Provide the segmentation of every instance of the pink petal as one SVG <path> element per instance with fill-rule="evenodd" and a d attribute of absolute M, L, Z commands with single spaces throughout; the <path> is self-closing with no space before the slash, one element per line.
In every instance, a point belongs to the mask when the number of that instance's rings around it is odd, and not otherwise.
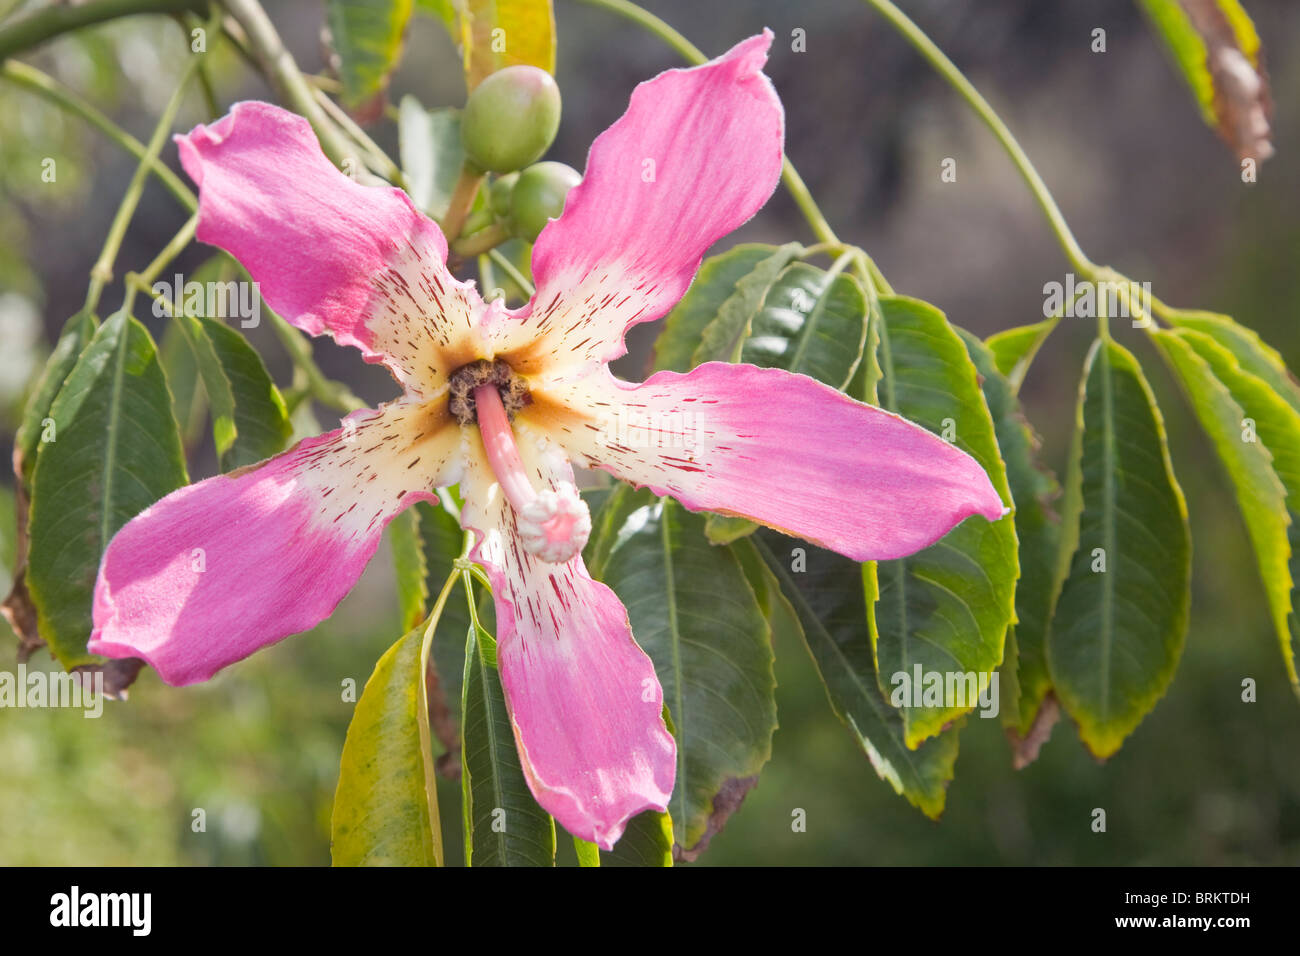
<path fill-rule="evenodd" d="M 626 610 L 612 590 L 590 578 L 580 556 L 560 565 L 544 563 L 520 547 L 513 513 L 504 502 L 480 449 L 471 454 L 461 488 L 467 499 L 462 521 L 479 535 L 473 558 L 484 566 L 493 584 L 497 626 L 497 660 L 523 769 L 535 799 L 572 834 L 610 850 L 632 817 L 646 809 L 666 810 L 677 767 L 675 744 L 662 719 L 663 693 L 649 658 L 634 641 Z M 565 461 L 539 452 L 534 442 L 519 442 L 541 488 L 573 477 Z"/>
<path fill-rule="evenodd" d="M 454 479 L 460 433 L 453 425 L 424 434 L 429 412 L 411 404 L 395 403 L 377 412 L 365 411 L 349 416 L 344 428 L 302 442 L 284 454 L 244 471 L 218 476 L 175 491 L 134 518 L 113 537 L 102 560 L 95 591 L 90 652 L 115 658 L 140 657 L 148 661 L 168 684 L 181 685 L 206 680 L 222 668 L 289 635 L 309 629 L 328 616 L 355 583 L 374 552 L 387 522 L 412 502 L 433 497 L 431 488 Z"/>
<path fill-rule="evenodd" d="M 900 558 L 932 544 L 969 515 L 980 514 L 992 522 L 1004 514 L 1003 504 L 981 466 L 969 455 L 930 432 L 894 414 L 858 402 L 806 376 L 746 365 L 706 363 L 686 374 L 660 372 L 640 386 L 618 381 L 607 371 L 535 394 L 526 419 L 552 431 L 571 454 L 630 482 L 679 499 L 687 508 L 740 515 L 862 561 Z"/>
<path fill-rule="evenodd" d="M 772 85 L 762 71 L 773 34 L 766 30 L 700 67 L 667 71 L 637 87 L 626 113 L 593 142 L 583 181 L 570 192 L 562 216 L 545 227 L 533 250 L 532 264 L 538 290 L 531 304 L 516 314 L 525 320 L 522 327 L 506 321 L 497 352 L 525 375 L 540 371 L 543 362 L 571 364 L 610 360 L 624 353 L 623 334 L 628 326 L 662 317 L 685 292 L 707 248 L 750 218 L 771 195 L 779 179 L 783 154 L 783 111 Z"/>
<path fill-rule="evenodd" d="M 385 362 L 405 384 L 432 365 L 445 375 L 459 356 L 439 361 L 441 352 L 469 333 L 472 315 L 483 306 L 472 284 L 456 281 L 446 269 L 447 243 L 436 225 L 416 209 L 400 189 L 361 186 L 335 168 L 322 151 L 306 119 L 265 102 L 242 102 L 210 126 L 199 125 L 187 135 L 176 137 L 183 167 L 200 188 L 200 215 L 196 238 L 227 250 L 248 269 L 270 307 L 312 335 L 327 333 L 340 343 L 360 349 L 368 362 Z"/>

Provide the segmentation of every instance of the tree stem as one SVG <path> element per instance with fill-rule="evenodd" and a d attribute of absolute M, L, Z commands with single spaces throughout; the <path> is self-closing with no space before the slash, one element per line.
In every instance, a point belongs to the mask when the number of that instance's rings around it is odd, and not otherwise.
<path fill-rule="evenodd" d="M 195 212 L 148 266 L 137 274 L 139 279 L 147 285 L 151 286 L 163 269 L 182 252 L 194 236 L 199 216 Z"/>
<path fill-rule="evenodd" d="M 396 185 L 405 188 L 405 183 L 400 170 L 396 164 L 347 114 L 326 92 L 318 87 L 312 86 L 313 95 L 325 111 L 337 124 L 365 153 L 371 161 L 371 168 L 379 175 Z"/>
<path fill-rule="evenodd" d="M 318 401 L 338 411 L 351 412 L 367 406 L 344 385 L 327 378 L 314 361 L 310 340 L 300 331 L 277 313 L 268 309 L 272 319 L 271 328 L 280 340 L 296 369 L 301 370 L 305 377 L 308 393 Z"/>
<path fill-rule="evenodd" d="M 151 13 L 179 13 L 187 10 L 202 11 L 208 7 L 208 0 L 96 0 L 80 4 L 51 4 L 33 12 L 18 20 L 0 28 L 0 63 L 16 54 L 27 51 L 68 32 L 128 15 Z"/>
<path fill-rule="evenodd" d="M 890 0 L 864 0 L 894 26 L 934 68 L 942 76 L 953 86 L 996 137 L 1015 165 L 1039 204 L 1066 256 L 1075 269 L 1091 278 L 1099 268 L 1088 258 L 1073 235 L 1061 211 L 1047 186 L 1010 130 L 985 99 L 964 75 L 927 35 Z"/>
<path fill-rule="evenodd" d="M 457 239 L 466 220 L 469 215 L 480 186 L 485 178 L 484 174 L 466 162 L 462 166 L 461 170 L 448 203 L 448 207 L 440 225 L 449 245 Z"/>
<path fill-rule="evenodd" d="M 341 134 L 323 110 L 269 17 L 257 0 L 222 0 L 225 6 L 244 31 L 251 48 L 263 65 L 270 80 L 281 97 L 310 122 L 320 140 L 322 148 L 332 161 L 341 167 L 350 162 L 360 170 L 360 156 Z"/>
<path fill-rule="evenodd" d="M 536 290 L 532 282 L 498 249 L 493 249 L 488 252 L 489 259 L 505 273 L 507 277 L 516 283 L 526 298 L 531 298 L 536 294 Z"/>
<path fill-rule="evenodd" d="M 488 252 L 510 238 L 510 232 L 503 223 L 496 222 L 470 234 L 457 238 L 451 245 L 451 250 L 457 255 L 468 258 Z"/>
<path fill-rule="evenodd" d="M 687 62 L 697 65 L 707 62 L 707 57 L 688 39 L 659 17 L 627 0 L 577 0 L 582 3 L 601 8 L 621 16 L 651 32 L 672 48 Z M 839 243 L 833 230 L 817 205 L 810 192 L 788 157 L 784 157 L 781 179 L 820 242 Z"/>
<path fill-rule="evenodd" d="M 92 313 L 97 306 L 105 284 L 112 280 L 114 263 L 143 191 L 144 183 L 152 165 L 157 159 L 167 135 L 170 131 L 187 87 L 204 55 L 196 55 L 190 59 L 156 126 L 142 158 L 135 171 L 112 222 L 101 253 L 91 271 L 91 280 L 84 308 Z"/>

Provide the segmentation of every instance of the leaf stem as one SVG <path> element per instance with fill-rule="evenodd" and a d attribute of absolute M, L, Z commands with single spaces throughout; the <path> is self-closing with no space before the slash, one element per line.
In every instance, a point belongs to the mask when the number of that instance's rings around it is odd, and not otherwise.
<path fill-rule="evenodd" d="M 819 241 L 826 243 L 839 243 L 838 238 L 821 211 L 801 177 L 787 156 L 783 160 L 781 178 L 788 192 L 794 200 Z"/>
<path fill-rule="evenodd" d="M 277 313 L 268 309 L 271 319 L 271 327 L 288 354 L 295 367 L 304 373 L 308 394 L 321 403 L 338 411 L 351 412 L 367 407 L 365 403 L 356 396 L 343 384 L 327 378 L 314 360 L 310 340 L 299 330 Z"/>
<path fill-rule="evenodd" d="M 488 251 L 487 255 L 495 265 L 503 271 L 509 279 L 516 283 L 526 298 L 531 298 L 536 294 L 536 290 L 532 282 L 498 249 L 493 249 Z"/>
<path fill-rule="evenodd" d="M 80 4 L 50 4 L 0 29 L 0 62 L 13 55 L 29 50 L 68 32 L 128 15 L 151 13 L 175 13 L 188 10 L 203 11 L 208 5 L 207 0 L 98 0 Z"/>
<path fill-rule="evenodd" d="M 433 837 L 432 848 L 435 866 L 440 867 L 444 865 L 441 825 L 436 784 L 436 770 L 433 757 L 430 721 L 427 678 L 433 641 L 439 619 L 452 590 L 461 575 L 454 569 L 448 577 L 429 616 L 424 632 L 420 649 L 417 694 L 417 721 L 424 774 L 428 820 Z"/>
<path fill-rule="evenodd" d="M 451 242 L 450 247 L 452 252 L 465 258 L 470 258 L 491 251 L 511 237 L 509 229 L 501 222 L 494 223 L 467 235 L 462 236 Z"/>
<path fill-rule="evenodd" d="M 138 273 L 138 278 L 150 287 L 161 272 L 184 248 L 193 239 L 198 221 L 198 214 L 194 213 L 148 266 Z"/>
<path fill-rule="evenodd" d="M 156 161 L 167 135 L 171 129 L 188 85 L 204 55 L 198 55 L 191 58 L 183 71 L 177 86 L 163 110 L 142 158 L 135 171 L 112 222 L 101 253 L 91 271 L 91 279 L 84 307 L 86 311 L 93 312 L 97 307 L 105 284 L 112 280 L 112 268 L 143 191 L 144 184 L 152 163 Z"/>
<path fill-rule="evenodd" d="M 579 2 L 602 8 L 619 15 L 637 24 L 657 36 L 687 61 L 697 65 L 707 61 L 707 57 L 688 39 L 659 17 L 627 0 L 579 0 Z"/>
<path fill-rule="evenodd" d="M 254 53 L 262 63 L 273 86 L 290 105 L 310 122 L 320 140 L 323 150 L 336 165 L 344 166 L 350 161 L 359 168 L 360 157 L 323 110 L 269 17 L 257 0 L 222 0 L 226 8 L 242 28 Z"/>
<path fill-rule="evenodd" d="M 502 291 L 502 297 L 504 302 L 504 290 L 500 290 L 497 284 L 491 261 L 485 252 L 479 255 L 477 259 L 480 287 L 480 293 L 486 302 L 494 296 L 495 291 Z"/>
<path fill-rule="evenodd" d="M 126 289 L 122 306 L 123 311 L 130 311 L 137 291 L 144 291 L 157 301 L 165 301 L 165 297 L 157 296 L 153 291 L 153 284 L 163 269 L 180 254 L 193 238 L 199 217 L 196 211 L 145 269 L 139 272 L 128 272 L 124 278 Z"/>
<path fill-rule="evenodd" d="M 406 183 L 397 164 L 368 136 L 326 92 L 318 87 L 313 87 L 313 95 L 323 108 L 345 133 L 362 149 L 370 160 L 370 167 L 379 175 L 402 188 L 406 189 Z"/>
<path fill-rule="evenodd" d="M 662 19 L 628 0 L 576 0 L 582 3 L 604 9 L 635 23 L 656 36 L 673 49 L 685 60 L 694 65 L 704 64 L 708 58 L 687 38 Z M 781 176 L 784 185 L 820 242 L 838 244 L 839 240 L 789 158 L 784 157 Z"/>
<path fill-rule="evenodd" d="M 449 244 L 453 243 L 459 236 L 462 228 L 471 210 L 481 184 L 486 175 L 467 162 L 462 165 L 461 170 L 448 203 L 447 212 L 439 224 Z"/>
<path fill-rule="evenodd" d="M 1088 258 L 1073 235 L 1057 203 L 1025 152 L 1006 125 L 985 99 L 956 66 L 928 36 L 890 0 L 864 0 L 894 26 L 933 67 L 942 76 L 949 82 L 993 133 L 1010 157 L 1038 202 L 1067 258 L 1077 271 L 1093 278 L 1099 267 Z"/>

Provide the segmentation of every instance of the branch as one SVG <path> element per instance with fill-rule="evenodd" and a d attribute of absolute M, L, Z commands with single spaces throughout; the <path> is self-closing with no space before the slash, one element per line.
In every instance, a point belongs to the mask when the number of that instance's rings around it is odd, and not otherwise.
<path fill-rule="evenodd" d="M 93 0 L 79 5 L 54 4 L 38 10 L 0 30 L 0 63 L 15 54 L 31 49 L 68 32 L 128 15 L 148 13 L 176 13 L 186 11 L 205 11 L 208 5 L 207 0 Z"/>
<path fill-rule="evenodd" d="M 295 110 L 309 121 L 316 132 L 324 151 L 336 165 L 342 166 L 350 160 L 357 171 L 361 171 L 360 155 L 343 137 L 338 129 L 325 113 L 266 12 L 256 0 L 224 0 L 225 7 L 246 33 L 249 46 L 262 64 L 278 94 Z"/>

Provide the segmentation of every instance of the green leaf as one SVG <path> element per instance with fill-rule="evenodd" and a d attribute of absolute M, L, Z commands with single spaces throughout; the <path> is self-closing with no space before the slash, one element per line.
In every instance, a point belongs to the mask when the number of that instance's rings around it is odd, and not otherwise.
<path fill-rule="evenodd" d="M 774 641 L 804 642 L 805 638 L 802 625 L 794 606 L 784 593 L 780 582 L 768 565 L 759 549 L 756 539 L 748 539 L 737 543 L 730 549 L 739 561 L 758 602 L 760 608 L 771 629 Z"/>
<path fill-rule="evenodd" d="M 985 344 L 992 354 L 996 369 L 1007 378 L 1013 392 L 1018 392 L 1030 365 L 1042 345 L 1060 321 L 1060 317 L 1052 317 L 1034 324 L 1007 329 L 988 337 Z"/>
<path fill-rule="evenodd" d="M 1232 353 L 1244 371 L 1261 379 L 1295 410 L 1300 412 L 1300 386 L 1288 370 L 1280 354 L 1266 343 L 1251 329 L 1237 323 L 1227 316 L 1208 312 L 1189 310 L 1168 310 L 1161 316 L 1175 327 L 1200 332 L 1210 337 L 1220 346 Z"/>
<path fill-rule="evenodd" d="M 400 101 L 398 126 L 401 167 L 409 194 L 417 207 L 435 219 L 445 216 L 464 158 L 460 135 L 460 111 L 450 108 L 427 110 L 412 96 L 406 94 Z"/>
<path fill-rule="evenodd" d="M 1022 695 L 1020 683 L 1020 658 L 1016 636 L 1016 627 L 1014 623 L 1008 630 L 1005 642 L 1003 662 L 999 670 L 999 709 L 1003 727 L 1007 730 L 1013 741 L 1020 737 L 1020 710 Z"/>
<path fill-rule="evenodd" d="M 383 94 L 389 77 L 401 58 L 403 35 L 412 12 L 412 0 L 327 0 L 327 22 L 339 60 L 339 73 L 343 86 L 343 100 L 350 107 L 357 107 L 370 102 Z"/>
<path fill-rule="evenodd" d="M 1267 158 L 1272 151 L 1268 141 L 1267 116 L 1271 105 L 1267 76 L 1261 66 L 1261 42 L 1249 15 L 1237 0 L 1140 0 L 1142 8 L 1193 92 L 1203 118 L 1241 157 Z"/>
<path fill-rule="evenodd" d="M 415 0 L 416 10 L 439 20 L 448 28 L 454 38 L 458 36 L 457 19 L 458 15 L 457 6 L 460 0 Z"/>
<path fill-rule="evenodd" d="M 951 781 L 958 750 L 958 734 L 961 722 L 912 750 L 905 744 L 902 711 L 892 707 L 880 689 L 867 630 L 867 603 L 875 598 L 874 564 L 860 565 L 844 557 L 763 530 L 752 540 L 759 542 L 759 550 L 795 611 L 805 643 L 824 685 L 833 711 L 852 733 L 880 777 L 926 815 L 936 820 L 944 809 L 947 784 Z"/>
<path fill-rule="evenodd" d="M 222 471 L 227 471 L 259 462 L 283 451 L 292 434 L 292 426 L 283 398 L 271 379 L 259 355 L 242 334 L 216 319 L 204 317 L 199 320 L 201 331 L 210 343 L 217 362 L 217 368 L 229 391 L 233 404 L 234 438 L 221 458 Z M 204 372 L 205 390 L 212 376 Z M 209 399 L 216 408 L 209 389 Z"/>
<path fill-rule="evenodd" d="M 15 472 L 25 486 L 29 486 L 51 406 L 86 345 L 92 338 L 98 325 L 97 320 L 90 313 L 80 312 L 67 320 L 54 349 L 48 359 L 38 382 L 27 403 L 15 437 Z"/>
<path fill-rule="evenodd" d="M 449 602 L 442 613 L 431 651 L 438 682 L 435 704 L 441 702 L 444 713 L 440 713 L 439 726 L 435 727 L 439 740 L 450 750 L 459 744 L 458 720 L 465 647 L 464 635 L 471 622 L 466 601 L 458 598 Z M 463 551 L 464 534 L 456 518 L 443 508 L 431 502 L 418 502 L 412 509 L 418 520 L 418 539 L 426 572 L 426 588 L 431 595 L 437 593 L 453 569 L 453 563 Z"/>
<path fill-rule="evenodd" d="M 674 501 L 623 488 L 612 494 L 598 522 L 611 541 L 594 545 L 593 573 L 616 591 L 626 605 L 635 638 L 653 660 L 673 720 L 678 749 L 677 779 L 670 807 L 681 856 L 689 860 L 702 851 L 770 757 L 772 735 L 776 727 L 775 686 L 770 630 L 739 561 L 730 549 L 710 546 L 703 536 L 704 516 L 688 512 Z"/>
<path fill-rule="evenodd" d="M 867 321 L 867 336 L 863 351 L 863 357 L 847 392 L 853 397 L 872 405 L 879 405 L 879 386 L 883 376 L 879 355 L 883 317 L 878 299 L 872 299 Z"/>
<path fill-rule="evenodd" d="M 702 330 L 700 340 L 692 355 L 692 366 L 711 361 L 735 362 L 739 360 L 743 344 L 750 333 L 753 320 L 785 268 L 803 249 L 796 243 L 788 243 L 775 249 L 735 282 L 733 290 L 724 300 Z"/>
<path fill-rule="evenodd" d="M 857 279 L 846 273 L 832 274 L 803 262 L 795 262 L 787 267 L 768 291 L 750 324 L 748 337 L 744 339 L 740 357 L 743 362 L 807 375 L 841 390 L 848 386 L 857 368 L 866 342 L 868 306 L 866 294 Z"/>
<path fill-rule="evenodd" d="M 1157 332 L 1157 342 L 1169 359 L 1231 479 L 1256 556 L 1290 681 L 1300 690 L 1295 658 L 1297 637 L 1296 591 L 1300 576 L 1300 446 L 1300 414 L 1284 401 L 1264 380 L 1243 369 L 1233 354 L 1203 333 L 1187 328 Z"/>
<path fill-rule="evenodd" d="M 258 354 L 241 334 L 215 317 L 197 314 L 216 305 L 211 297 L 205 306 L 197 296 L 194 304 L 187 295 L 172 308 L 184 307 L 170 318 L 170 328 L 180 333 L 192 352 L 211 411 L 214 441 L 223 473 L 267 459 L 283 450 L 292 435 L 292 426 L 285 403 Z M 231 260 L 222 254 L 209 259 L 195 271 L 191 283 L 211 289 L 221 287 L 224 302 L 236 294 L 237 280 L 226 278 Z M 217 305 L 217 314 L 225 310 Z"/>
<path fill-rule="evenodd" d="M 235 420 L 235 400 L 230 384 L 223 371 L 213 341 L 207 337 L 198 319 L 183 313 L 172 317 L 172 325 L 181 333 L 194 356 L 195 364 L 203 384 L 210 408 L 214 443 L 223 472 L 227 470 L 225 464 L 233 448 L 237 435 L 237 428 Z"/>
<path fill-rule="evenodd" d="M 471 626 L 467 634 L 462 692 L 462 784 L 466 866 L 554 866 L 556 844 L 554 820 L 534 801 L 523 774 L 495 660 L 495 645 L 490 636 Z"/>
<path fill-rule="evenodd" d="M 1114 342 L 1097 340 L 1088 356 L 1081 385 L 1062 522 L 1061 576 L 1063 583 L 1048 638 L 1048 665 L 1058 699 L 1078 725 L 1084 745 L 1100 760 L 1113 755 L 1163 694 L 1173 676 L 1184 643 L 1190 600 L 1190 542 L 1185 502 L 1172 470 L 1163 422 L 1149 386 L 1134 356 Z"/>
<path fill-rule="evenodd" d="M 535 66 L 554 74 L 556 41 L 554 17 L 551 0 L 461 0 L 459 26 L 467 89 L 471 90 L 488 75 L 507 66 L 524 64 Z"/>
<path fill-rule="evenodd" d="M 827 272 L 802 262 L 789 262 L 803 251 L 797 243 L 782 246 L 742 245 L 708 261 L 684 298 L 673 311 L 656 345 L 659 367 L 684 371 L 707 360 L 739 361 L 808 375 L 843 390 L 854 377 L 867 339 L 869 302 L 860 284 L 850 274 Z M 704 529 L 711 544 L 726 544 L 752 534 L 758 526 L 745 518 L 710 514 Z"/>
<path fill-rule="evenodd" d="M 160 359 L 173 400 L 173 413 L 180 426 L 183 444 L 187 452 L 192 451 L 202 436 L 208 415 L 208 403 L 197 361 L 186 337 L 181 331 L 182 323 L 166 324 L 158 344 Z"/>
<path fill-rule="evenodd" d="M 670 369 L 685 373 L 693 367 L 693 357 L 706 327 L 715 319 L 724 305 L 736 292 L 737 283 L 752 273 L 765 261 L 777 255 L 780 247 L 762 244 L 740 244 L 719 255 L 706 259 L 688 290 L 666 317 L 662 330 L 655 343 L 655 371 Z"/>
<path fill-rule="evenodd" d="M 881 692 L 889 695 L 896 675 L 905 674 L 913 681 L 917 665 L 924 674 L 990 674 L 1002 661 L 1005 635 L 1014 615 L 1014 590 L 1019 573 L 1016 532 L 1011 515 L 991 523 L 980 517 L 968 518 L 937 543 L 909 557 L 878 563 L 879 598 L 868 613 Z M 928 303 L 904 297 L 881 297 L 881 405 L 950 440 L 981 464 L 1006 505 L 1011 498 L 990 412 L 965 345 L 941 313 Z M 974 700 L 953 701 L 937 706 L 911 706 L 902 709 L 907 745 L 914 748 L 976 705 Z"/>
<path fill-rule="evenodd" d="M 393 556 L 400 611 L 404 628 L 412 628 L 428 614 L 427 604 L 429 596 L 428 570 L 420 536 L 420 515 L 413 507 L 392 520 L 388 527 Z"/>
<path fill-rule="evenodd" d="M 632 819 L 612 851 L 601 851 L 601 865 L 608 867 L 673 867 L 673 851 L 674 837 L 672 820 L 670 814 L 645 811 Z"/>
<path fill-rule="evenodd" d="M 428 647 L 426 633 L 436 627 L 436 619 L 409 632 L 381 657 L 358 702 L 344 744 L 331 822 L 331 855 L 334 866 L 441 866 L 444 861 L 423 676 Z"/>
<path fill-rule="evenodd" d="M 716 514 L 709 514 L 706 519 L 705 526 L 705 534 L 708 541 L 714 545 L 725 545 L 742 539 L 753 533 L 760 526 L 754 522 L 739 516 Z"/>
<path fill-rule="evenodd" d="M 577 837 L 573 837 L 573 842 L 579 866 L 584 867 L 601 867 L 601 856 L 599 848 L 596 844 L 583 840 Z"/>
<path fill-rule="evenodd" d="M 1016 585 L 1014 641 L 1009 633 L 1008 646 L 1014 643 L 1016 658 L 1004 661 L 1001 680 L 1005 700 L 1016 700 L 1016 707 L 1002 710 L 1003 719 L 1022 739 L 1028 735 L 1052 686 L 1046 663 L 1046 637 L 1051 617 L 1055 583 L 1055 561 L 1059 548 L 1059 520 L 1048 504 L 1061 490 L 1053 475 L 1041 467 L 1035 458 L 1039 441 L 1025 418 L 1011 382 L 995 365 L 994 351 L 965 330 L 959 330 L 981 379 L 981 389 L 989 406 L 1014 505 L 1020 577 Z"/>
<path fill-rule="evenodd" d="M 112 535 L 138 513 L 187 481 L 179 430 L 171 410 L 171 399 L 153 341 L 144 326 L 121 311 L 104 322 L 85 348 L 51 405 L 48 416 L 55 422 L 55 440 L 41 444 L 32 478 L 28 586 L 37 611 L 40 632 L 61 664 L 68 669 L 95 661 L 85 650 L 90 631 L 93 591 L 101 556 Z"/>

